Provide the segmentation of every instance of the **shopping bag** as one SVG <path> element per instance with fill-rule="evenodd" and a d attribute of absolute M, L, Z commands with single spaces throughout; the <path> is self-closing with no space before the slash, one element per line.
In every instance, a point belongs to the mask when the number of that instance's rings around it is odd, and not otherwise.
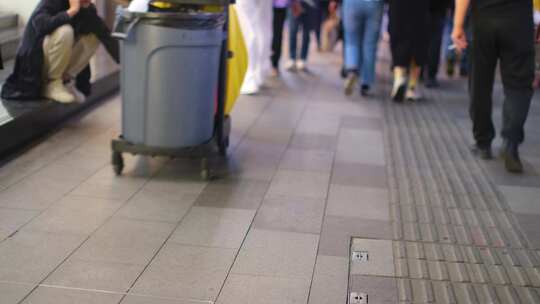
<path fill-rule="evenodd" d="M 235 7 L 231 5 L 230 9 L 229 30 L 229 50 L 233 53 L 233 57 L 229 59 L 228 67 L 227 94 L 225 108 L 225 113 L 229 114 L 232 110 L 240 94 L 242 86 L 248 67 L 248 53 Z"/>
<path fill-rule="evenodd" d="M 228 48 L 233 54 L 232 58 L 229 58 L 228 65 L 226 89 L 225 114 L 229 114 L 232 110 L 240 94 L 241 89 L 248 67 L 248 53 L 240 25 L 235 7 L 232 4 L 229 8 L 229 33 Z M 203 9 L 208 12 L 217 12 L 222 11 L 222 6 L 208 5 Z"/>

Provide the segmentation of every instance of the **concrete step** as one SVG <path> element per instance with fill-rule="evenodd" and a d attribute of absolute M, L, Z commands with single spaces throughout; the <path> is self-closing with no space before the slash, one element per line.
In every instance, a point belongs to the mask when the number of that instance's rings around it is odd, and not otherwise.
<path fill-rule="evenodd" d="M 17 28 L 18 26 L 18 16 L 15 14 L 0 12 L 0 31 L 13 28 Z"/>
<path fill-rule="evenodd" d="M 0 30 L 0 48 L 2 53 L 2 57 L 4 61 L 8 61 L 14 58 L 16 54 L 22 35 L 23 30 L 15 27 L 16 28 L 12 28 Z"/>

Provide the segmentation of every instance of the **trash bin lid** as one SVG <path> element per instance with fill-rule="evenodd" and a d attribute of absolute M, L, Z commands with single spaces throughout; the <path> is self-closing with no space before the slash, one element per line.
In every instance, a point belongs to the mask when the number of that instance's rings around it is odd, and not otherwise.
<path fill-rule="evenodd" d="M 204 5 L 227 5 L 233 3 L 233 1 L 229 0 L 166 0 L 166 2 L 168 2 L 178 4 L 185 4 Z"/>
<path fill-rule="evenodd" d="M 198 30 L 205 29 L 213 29 L 221 27 L 225 24 L 225 13 L 194 12 L 130 12 L 126 10 L 122 10 L 119 17 L 125 22 L 130 22 L 130 20 L 138 19 L 145 24 L 149 24 L 177 28 Z"/>

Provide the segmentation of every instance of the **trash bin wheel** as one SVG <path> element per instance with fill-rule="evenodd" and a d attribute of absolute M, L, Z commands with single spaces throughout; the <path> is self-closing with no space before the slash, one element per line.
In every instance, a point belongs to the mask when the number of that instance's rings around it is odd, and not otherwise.
<path fill-rule="evenodd" d="M 119 152 L 113 152 L 112 157 L 112 161 L 113 169 L 115 173 L 117 176 L 121 175 L 124 167 L 124 162 L 122 154 Z"/>
<path fill-rule="evenodd" d="M 229 146 L 230 140 L 228 135 L 227 137 L 223 138 L 222 142 L 218 144 L 219 150 L 219 152 L 221 156 L 226 156 L 227 154 L 227 150 Z"/>

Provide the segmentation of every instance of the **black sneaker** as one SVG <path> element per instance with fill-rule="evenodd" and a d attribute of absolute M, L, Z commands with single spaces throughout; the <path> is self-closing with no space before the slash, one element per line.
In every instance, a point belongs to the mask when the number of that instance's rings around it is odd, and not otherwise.
<path fill-rule="evenodd" d="M 502 155 L 505 163 L 506 170 L 511 173 L 523 173 L 524 169 L 520 158 L 519 151 L 519 145 L 510 141 L 506 141 L 504 145 L 503 151 Z"/>
<path fill-rule="evenodd" d="M 485 160 L 489 160 L 493 159 L 493 156 L 491 146 L 487 146 L 475 144 L 471 149 L 473 153 L 474 154 Z"/>
<path fill-rule="evenodd" d="M 406 92 L 407 90 L 407 86 L 406 79 L 401 79 L 403 80 L 394 80 L 394 83 L 391 96 L 393 101 L 399 103 L 404 101 Z"/>
<path fill-rule="evenodd" d="M 362 85 L 361 88 L 360 92 L 361 96 L 365 97 L 369 96 L 370 90 L 370 86 L 368 85 Z"/>

